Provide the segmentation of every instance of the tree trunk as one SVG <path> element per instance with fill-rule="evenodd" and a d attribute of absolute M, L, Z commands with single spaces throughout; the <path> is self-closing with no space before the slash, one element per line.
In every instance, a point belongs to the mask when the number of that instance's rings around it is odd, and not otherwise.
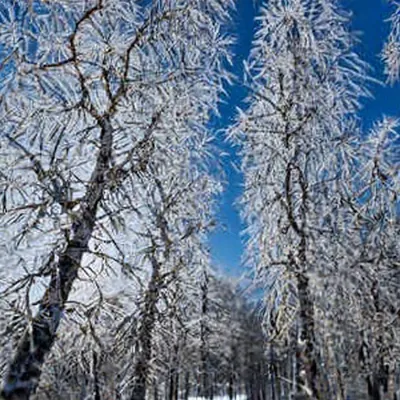
<path fill-rule="evenodd" d="M 211 396 L 211 387 L 208 368 L 208 329 L 205 323 L 206 316 L 208 315 L 208 278 L 206 273 L 204 273 L 204 280 L 201 286 L 202 295 L 201 312 L 202 317 L 200 327 L 200 391 L 200 397 L 204 397 L 208 400 Z"/>
<path fill-rule="evenodd" d="M 137 342 L 138 352 L 139 352 L 134 369 L 134 373 L 135 379 L 130 400 L 145 400 L 146 396 L 146 387 L 149 364 L 152 349 L 151 346 L 153 330 L 156 316 L 156 305 L 158 300 L 159 294 L 160 266 L 154 255 L 151 260 L 153 269 L 152 276 L 150 280 L 148 289 L 145 296 L 143 315 L 141 319 L 141 325 L 138 336 Z"/>
<path fill-rule="evenodd" d="M 368 396 L 370 400 L 381 400 L 380 391 L 380 387 L 379 382 L 376 378 L 375 376 L 369 376 L 367 379 Z"/>
<path fill-rule="evenodd" d="M 99 379 L 98 369 L 100 368 L 100 364 L 98 358 L 97 352 L 93 350 L 93 370 L 94 390 L 94 400 L 101 400 L 101 387 Z"/>
<path fill-rule="evenodd" d="M 389 366 L 385 365 L 384 354 L 383 349 L 385 349 L 384 342 L 383 334 L 380 332 L 377 338 L 378 348 L 380 350 L 380 354 L 379 361 L 375 364 L 371 373 L 367 380 L 368 393 L 371 400 L 381 400 L 382 396 L 381 389 L 384 393 L 388 393 L 389 385 Z M 374 302 L 375 311 L 377 315 L 381 315 L 382 311 L 380 296 L 379 282 L 376 280 L 374 280 L 371 288 L 371 292 Z"/>
<path fill-rule="evenodd" d="M 285 181 L 285 196 L 287 208 L 287 215 L 289 224 L 300 240 L 298 245 L 298 249 L 290 255 L 292 269 L 296 277 L 297 292 L 299 304 L 300 340 L 302 342 L 297 344 L 297 382 L 300 383 L 302 392 L 305 397 L 315 400 L 321 400 L 319 389 L 318 371 L 314 346 L 315 346 L 314 304 L 310 290 L 309 279 L 307 275 L 308 268 L 307 251 L 309 236 L 305 229 L 307 227 L 308 191 L 308 185 L 305 174 L 300 166 L 296 163 L 300 151 L 297 147 L 294 152 L 293 160 L 287 166 Z M 294 194 L 297 190 L 301 203 L 301 208 L 296 211 L 295 203 L 296 197 Z M 289 132 L 286 131 L 285 147 L 289 150 Z"/>
<path fill-rule="evenodd" d="M 153 400 L 159 400 L 158 387 L 158 383 L 156 379 L 154 379 L 153 382 Z"/>
<path fill-rule="evenodd" d="M 172 352 L 170 361 L 169 376 L 169 400 L 178 400 L 179 386 L 180 382 L 179 381 L 179 348 L 178 339 L 175 339 L 175 342 L 172 348 Z M 173 326 L 171 326 L 171 331 L 174 331 Z"/>
<path fill-rule="evenodd" d="M 276 359 L 274 349 L 272 345 L 271 344 L 270 351 L 270 366 L 269 364 L 270 373 L 271 395 L 272 399 L 270 400 L 280 400 L 281 398 L 281 393 L 280 389 L 281 383 L 279 380 L 280 376 L 279 371 L 279 360 Z"/>
<path fill-rule="evenodd" d="M 302 343 L 300 344 L 299 349 L 300 364 L 297 372 L 298 374 L 298 380 L 302 385 L 312 392 L 307 394 L 309 398 L 317 400 L 321 399 L 318 388 L 318 372 L 314 347 L 315 343 L 315 330 L 313 303 L 311 299 L 311 295 L 309 291 L 309 280 L 305 273 L 298 273 L 297 278 L 297 285 L 299 300 L 301 329 L 300 327 L 300 339 Z"/>
<path fill-rule="evenodd" d="M 18 347 L 9 367 L 0 396 L 7 400 L 27 400 L 37 388 L 44 362 L 54 343 L 64 308 L 81 265 L 82 258 L 88 247 L 95 225 L 98 206 L 103 196 L 106 185 L 106 176 L 111 159 L 112 139 L 112 128 L 108 119 L 98 119 L 101 130 L 100 140 L 101 145 L 94 170 L 84 197 L 81 203 L 81 209 L 80 218 L 73 223 L 68 233 L 69 241 L 65 249 L 58 255 L 58 259 L 53 259 L 49 262 L 52 273 L 49 285 L 39 304 L 39 310 L 20 340 Z"/>
<path fill-rule="evenodd" d="M 185 383 L 184 396 L 184 400 L 188 400 L 190 393 L 190 373 L 188 370 L 185 374 Z"/>
<path fill-rule="evenodd" d="M 234 384 L 233 379 L 233 373 L 231 370 L 229 374 L 228 389 L 228 396 L 230 400 L 233 400 L 234 396 L 234 392 L 233 387 Z"/>

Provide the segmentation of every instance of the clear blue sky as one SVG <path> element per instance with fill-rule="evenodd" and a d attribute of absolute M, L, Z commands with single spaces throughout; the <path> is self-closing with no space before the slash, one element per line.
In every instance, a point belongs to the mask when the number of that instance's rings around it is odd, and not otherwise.
<path fill-rule="evenodd" d="M 242 264 L 242 257 L 244 249 L 243 240 L 241 233 L 244 227 L 240 219 L 237 202 L 242 190 L 242 175 L 236 171 L 240 161 L 236 149 L 224 141 L 223 133 L 219 132 L 217 143 L 227 154 L 222 160 L 226 176 L 226 182 L 225 191 L 221 197 L 218 211 L 219 227 L 211 236 L 211 250 L 214 263 L 218 269 L 222 269 L 233 275 L 239 275 L 243 273 Z M 353 13 L 352 30 L 359 34 L 360 42 L 357 50 L 364 60 L 370 63 L 373 68 L 373 76 L 384 81 L 383 66 L 379 57 L 381 50 L 389 29 L 389 24 L 385 21 L 390 15 L 391 8 L 388 0 L 342 0 L 342 5 Z M 260 5 L 263 1 L 243 0 L 237 0 L 237 7 L 232 26 L 232 32 L 236 38 L 234 63 L 232 70 L 240 79 L 243 74 L 243 62 L 248 56 L 255 27 L 254 16 L 259 13 L 254 4 Z M 374 98 L 364 101 L 364 107 L 360 114 L 364 129 L 368 130 L 374 122 L 383 115 L 400 116 L 400 85 L 392 87 L 376 85 L 371 87 Z M 214 124 L 215 131 L 223 130 L 234 120 L 237 107 L 244 107 L 243 100 L 247 93 L 237 84 L 228 89 L 228 97 L 220 108 L 221 116 Z"/>

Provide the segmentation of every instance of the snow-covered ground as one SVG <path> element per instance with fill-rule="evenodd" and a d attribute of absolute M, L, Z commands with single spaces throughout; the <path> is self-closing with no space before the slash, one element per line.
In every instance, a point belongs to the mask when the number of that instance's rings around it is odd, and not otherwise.
<path fill-rule="evenodd" d="M 234 396 L 234 400 L 246 400 L 246 396 L 244 395 L 239 395 L 235 397 Z M 213 400 L 229 400 L 229 398 L 228 396 L 225 396 L 221 397 L 214 397 Z M 195 397 L 190 397 L 189 400 L 206 400 L 205 398 Z"/>

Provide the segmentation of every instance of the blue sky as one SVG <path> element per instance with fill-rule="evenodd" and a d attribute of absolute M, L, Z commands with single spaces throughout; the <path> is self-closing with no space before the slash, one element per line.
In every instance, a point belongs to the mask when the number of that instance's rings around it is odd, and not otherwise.
<path fill-rule="evenodd" d="M 240 219 L 237 202 L 242 190 L 242 176 L 237 170 L 240 161 L 236 149 L 224 140 L 222 130 L 228 126 L 234 120 L 237 107 L 244 107 L 243 100 L 246 95 L 245 91 L 238 83 L 228 89 L 228 96 L 220 107 L 221 117 L 214 123 L 214 128 L 218 133 L 217 143 L 227 154 L 222 160 L 225 171 L 225 191 L 220 199 L 218 212 L 219 228 L 211 235 L 211 252 L 215 266 L 232 275 L 240 275 L 244 271 L 242 267 L 242 257 L 244 249 L 243 240 L 241 233 L 244 227 Z M 360 40 L 357 51 L 373 68 L 372 74 L 375 78 L 384 81 L 383 68 L 379 55 L 390 27 L 386 20 L 390 16 L 391 8 L 388 0 L 342 0 L 343 7 L 353 13 L 352 24 L 352 30 L 356 32 Z M 233 20 L 232 29 L 237 41 L 233 49 L 235 55 L 232 70 L 240 79 L 243 74 L 243 62 L 248 56 L 255 27 L 254 17 L 257 13 L 257 8 L 253 5 L 262 3 L 262 1 L 245 0 L 237 0 L 237 7 Z M 363 108 L 360 113 L 361 122 L 366 132 L 374 122 L 380 119 L 382 115 L 395 116 L 400 116 L 400 85 L 392 87 L 376 84 L 371 87 L 374 98 L 365 100 Z"/>

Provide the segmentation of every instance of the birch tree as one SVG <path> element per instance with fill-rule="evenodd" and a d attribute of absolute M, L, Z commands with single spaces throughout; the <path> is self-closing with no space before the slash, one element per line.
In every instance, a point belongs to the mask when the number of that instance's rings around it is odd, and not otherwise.
<path fill-rule="evenodd" d="M 297 346 L 297 390 L 308 398 L 324 398 L 316 330 L 316 297 L 321 286 L 317 281 L 324 269 L 327 244 L 331 238 L 329 227 L 332 194 L 335 189 L 335 181 L 338 175 L 336 145 L 343 136 L 349 121 L 358 109 L 360 96 L 369 95 L 363 84 L 367 67 L 352 50 L 353 38 L 348 29 L 348 17 L 334 2 L 323 0 L 295 0 L 285 1 L 275 0 L 264 5 L 259 20 L 259 26 L 248 63 L 246 77 L 250 92 L 248 109 L 240 114 L 237 126 L 232 130 L 242 145 L 242 167 L 245 177 L 245 190 L 242 200 L 243 214 L 248 225 L 248 253 L 256 279 L 265 285 L 266 317 L 281 317 L 266 324 L 279 323 L 281 328 L 290 327 L 295 321 L 299 321 L 299 334 Z M 274 314 L 273 310 L 279 310 L 279 314 Z"/>
<path fill-rule="evenodd" d="M 191 226 L 187 214 L 178 216 L 180 233 L 171 239 L 166 233 L 170 226 L 164 220 L 168 202 L 178 193 L 168 191 L 180 185 L 182 170 L 165 171 L 174 167 L 175 149 L 185 143 L 186 159 L 193 163 L 189 136 L 195 133 L 207 144 L 207 123 L 210 112 L 215 111 L 225 74 L 223 67 L 229 41 L 222 36 L 219 25 L 227 18 L 230 0 L 149 2 L 93 0 L 83 1 L 32 1 L 6 0 L 0 5 L 1 69 L 2 75 L 0 117 L 3 127 L 1 137 L 1 199 L 2 309 L 20 312 L 20 328 L 2 390 L 2 397 L 26 399 L 36 390 L 45 360 L 53 346 L 69 300 L 83 275 L 100 276 L 98 272 L 114 266 L 132 275 L 142 266 L 137 264 L 139 247 L 130 259 L 127 250 L 128 233 L 139 226 L 156 229 L 136 234 L 133 245 L 143 246 L 151 242 L 145 253 L 146 263 L 152 267 L 151 277 L 158 280 L 159 263 L 167 258 L 173 240 L 175 247 L 188 231 L 204 227 Z M 143 391 L 142 361 L 138 361 L 136 375 L 138 390 Z M 144 298 L 153 296 L 151 279 Z M 146 308 L 140 321 L 146 326 L 148 313 Z M 198 179 L 195 187 L 210 193 Z M 159 184 L 160 175 L 167 180 L 167 188 Z M 192 183 L 184 180 L 182 190 Z"/>

